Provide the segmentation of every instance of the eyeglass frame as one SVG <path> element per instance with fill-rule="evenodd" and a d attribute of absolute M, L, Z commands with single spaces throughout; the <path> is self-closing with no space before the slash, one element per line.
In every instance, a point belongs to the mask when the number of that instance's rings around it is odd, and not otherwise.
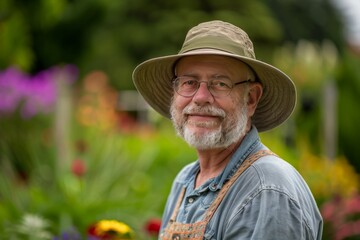
<path fill-rule="evenodd" d="M 195 78 L 191 79 L 197 82 L 197 87 L 195 91 L 190 95 L 184 95 L 180 93 L 177 91 L 176 82 L 179 79 L 187 77 L 188 76 L 179 76 L 181 77 L 175 76 L 173 79 L 172 84 L 173 82 L 173 88 L 176 93 L 183 97 L 188 97 L 188 98 L 192 97 L 196 94 L 199 89 L 202 82 L 206 83 L 208 91 L 210 92 L 213 97 L 225 97 L 229 96 L 234 87 L 238 85 L 245 84 L 243 83 L 255 82 L 250 79 L 238 82 L 233 82 L 229 79 L 230 80 L 232 85 L 230 87 L 228 92 L 224 95 L 220 95 L 214 94 L 212 88 L 211 89 L 211 84 L 215 79 L 211 79 L 208 81 L 200 81 Z"/>

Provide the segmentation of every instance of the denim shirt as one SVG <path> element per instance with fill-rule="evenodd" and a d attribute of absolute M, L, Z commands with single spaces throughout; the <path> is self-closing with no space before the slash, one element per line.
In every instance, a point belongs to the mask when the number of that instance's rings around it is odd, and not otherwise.
<path fill-rule="evenodd" d="M 242 174 L 231 187 L 207 226 L 204 239 L 214 240 L 267 239 L 321 239 L 322 233 L 323 221 L 311 192 L 300 174 L 288 163 L 276 156 L 269 155 L 259 159 Z M 164 230 L 171 216 L 182 188 L 187 188 L 176 220 L 182 223 L 194 223 L 202 220 L 205 213 L 226 181 L 233 175 L 244 160 L 250 155 L 260 150 L 268 149 L 260 141 L 256 127 L 252 127 L 221 174 L 205 183 L 194 190 L 196 176 L 199 170 L 199 161 L 194 162 L 184 167 L 176 177 L 166 204 L 162 220 L 161 232 Z"/>

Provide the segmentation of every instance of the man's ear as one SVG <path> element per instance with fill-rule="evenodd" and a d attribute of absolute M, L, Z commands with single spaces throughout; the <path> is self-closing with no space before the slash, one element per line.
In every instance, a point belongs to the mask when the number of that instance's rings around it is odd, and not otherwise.
<path fill-rule="evenodd" d="M 263 92 L 263 89 L 261 84 L 257 82 L 253 83 L 250 83 L 248 95 L 248 100 L 247 104 L 248 108 L 248 114 L 250 117 L 253 116 L 254 113 L 256 109 L 258 102 L 259 102 Z"/>

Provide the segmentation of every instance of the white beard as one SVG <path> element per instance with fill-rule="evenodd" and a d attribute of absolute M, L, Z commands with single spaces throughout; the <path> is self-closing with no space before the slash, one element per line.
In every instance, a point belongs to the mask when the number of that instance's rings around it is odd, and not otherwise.
<path fill-rule="evenodd" d="M 236 142 L 246 134 L 247 120 L 248 120 L 246 104 L 242 104 L 242 108 L 237 111 L 226 114 L 225 111 L 219 108 L 209 105 L 202 107 L 187 106 L 182 113 L 175 109 L 174 104 L 171 104 L 171 112 L 173 124 L 178 135 L 184 139 L 190 146 L 200 150 L 220 148 L 225 148 Z M 190 113 L 208 113 L 219 117 L 222 122 L 217 129 L 207 131 L 203 133 L 194 133 L 188 125 L 207 128 L 214 127 L 215 122 L 207 122 L 197 123 L 186 120 L 184 116 Z"/>

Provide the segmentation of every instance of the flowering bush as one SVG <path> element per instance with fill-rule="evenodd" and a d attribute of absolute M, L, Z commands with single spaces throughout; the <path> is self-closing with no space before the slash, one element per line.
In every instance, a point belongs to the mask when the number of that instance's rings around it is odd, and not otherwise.
<path fill-rule="evenodd" d="M 76 115 L 77 121 L 84 126 L 90 127 L 94 127 L 94 126 L 103 130 L 108 130 L 113 131 L 117 127 L 118 121 L 118 115 L 116 111 L 116 107 L 118 103 L 118 95 L 117 91 L 110 87 L 107 75 L 100 71 L 95 71 L 88 74 L 84 77 L 82 85 L 80 90 L 81 94 L 77 100 L 77 104 Z"/>
<path fill-rule="evenodd" d="M 321 155 L 313 153 L 313 152 L 306 141 L 297 140 L 296 150 L 292 150 L 280 141 L 281 137 L 274 132 L 261 135 L 263 142 L 271 148 L 271 150 L 292 164 L 300 173 L 306 181 L 310 188 L 319 206 L 325 201 L 332 198 L 335 195 L 339 195 L 346 198 L 355 194 L 360 188 L 360 179 L 358 174 L 354 168 L 344 156 L 339 156 L 335 159 L 329 159 Z"/>
<path fill-rule="evenodd" d="M 53 110 L 56 102 L 57 92 L 57 85 L 60 81 L 64 81 L 68 83 L 74 82 L 77 77 L 77 68 L 72 65 L 66 65 L 63 67 L 54 67 L 40 72 L 34 76 L 30 76 L 13 67 L 9 68 L 2 72 L 0 72 L 0 115 L 11 115 L 19 108 L 20 116 L 25 119 L 31 118 L 38 114 L 48 114 Z"/>
<path fill-rule="evenodd" d="M 11 227 L 7 228 L 7 235 L 1 237 L 6 237 L 6 239 L 18 239 L 51 240 L 82 240 L 84 235 L 79 232 L 76 227 L 71 227 L 66 230 L 61 232 L 61 234 L 57 236 L 53 236 L 50 230 L 51 228 L 51 222 L 39 215 L 35 214 L 25 213 L 20 222 Z M 126 224 L 122 222 L 115 220 L 101 220 L 96 222 L 88 227 L 86 240 L 132 240 L 135 238 L 135 234 L 132 228 L 131 228 Z"/>
<path fill-rule="evenodd" d="M 325 200 L 330 198 L 335 195 L 339 195 L 343 197 L 347 197 L 351 196 L 357 192 L 359 188 L 359 177 L 354 169 L 344 157 L 339 157 L 335 160 L 331 160 L 311 154 L 310 152 L 305 150 L 299 162 L 299 170 L 307 182 L 320 204 Z"/>
<path fill-rule="evenodd" d="M 33 75 L 28 75 L 13 67 L 8 68 L 0 73 L 0 162 L 12 167 L 18 179 L 26 182 L 34 169 L 34 161 L 41 161 L 46 164 L 51 164 L 50 161 L 44 161 L 52 152 L 49 148 L 53 142 L 52 135 L 55 134 L 53 122 L 53 118 L 55 111 L 59 109 L 61 86 L 70 87 L 78 76 L 78 71 L 76 67 L 72 65 L 65 65 L 50 68 Z M 33 153 L 35 145 L 40 150 Z M 11 174 L 10 171 L 3 171 L 7 176 Z M 64 131 L 59 130 L 57 134 L 64 134 Z M 57 115 L 61 115 L 58 111 Z M 37 154 L 42 156 L 36 156 Z"/>
<path fill-rule="evenodd" d="M 341 240 L 346 239 L 360 239 L 360 195 L 356 194 L 351 197 L 345 198 L 338 195 L 326 203 L 322 206 L 321 211 L 325 224 L 324 232 L 324 236 L 327 239 Z"/>
<path fill-rule="evenodd" d="M 133 239 L 136 232 L 136 239 L 156 239 L 159 233 L 161 220 L 150 216 L 161 216 L 173 179 L 182 167 L 197 158 L 194 150 L 189 148 L 187 144 L 175 136 L 170 122 L 162 122 L 161 128 L 150 127 L 136 123 L 120 120 L 116 109 L 117 97 L 116 91 L 107 84 L 106 75 L 100 72 L 94 72 L 87 75 L 80 89 L 75 89 L 77 99 L 71 102 L 71 107 L 59 112 L 57 101 L 70 101 L 74 95 L 67 94 L 58 100 L 60 77 L 68 76 L 70 81 L 74 77 L 72 67 L 56 68 L 30 77 L 13 68 L 1 73 L 0 81 L 0 236 L 10 234 L 7 239 L 22 239 L 19 237 L 35 235 L 37 240 L 74 240 Z M 344 157 L 339 157 L 332 161 L 311 152 L 307 146 L 301 145 L 292 148 L 283 143 L 281 136 L 267 133 L 262 136 L 263 141 L 276 153 L 295 166 L 305 178 L 320 206 L 335 194 L 345 197 L 353 195 L 359 187 L 358 175 Z M 27 168 L 20 168 L 27 181 L 18 181 L 8 163 Z M 63 116 L 72 116 L 70 124 L 62 125 L 54 135 L 54 123 L 64 123 Z M 35 91 L 28 81 L 45 81 Z M 113 220 L 101 220 L 89 226 L 95 219 L 115 219 L 120 218 L 126 220 L 126 224 Z M 38 218 L 25 217 L 28 208 Z M 65 130 L 72 132 L 67 138 L 63 138 Z M 56 72 L 57 80 L 49 78 Z M 357 226 L 353 221 L 346 226 Z M 327 226 L 331 227 L 334 221 L 330 220 Z M 46 93 L 40 94 L 46 85 Z M 324 212 L 326 216 L 330 215 L 328 209 Z M 345 218 L 355 216 L 348 213 Z M 31 94 L 29 89 L 35 93 L 36 97 Z M 38 117 L 45 116 L 45 121 Z M 33 226 L 31 222 L 40 224 Z M 280 134 L 274 130 L 273 134 Z M 67 151 L 70 155 L 63 155 Z"/>

